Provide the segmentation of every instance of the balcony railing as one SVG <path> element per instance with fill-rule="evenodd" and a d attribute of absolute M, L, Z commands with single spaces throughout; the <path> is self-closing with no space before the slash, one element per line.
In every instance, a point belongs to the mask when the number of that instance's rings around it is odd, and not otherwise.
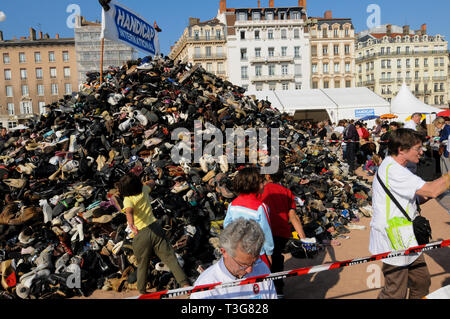
<path fill-rule="evenodd" d="M 293 81 L 294 79 L 294 75 L 270 75 L 266 76 L 255 76 L 251 77 L 251 81 L 254 82 L 261 82 L 280 81 Z"/>
<path fill-rule="evenodd" d="M 395 78 L 382 78 L 381 80 L 380 78 L 380 83 L 391 83 L 395 82 Z"/>
<path fill-rule="evenodd" d="M 411 55 L 418 56 L 441 55 L 448 55 L 449 51 L 448 50 L 444 50 L 442 51 L 432 51 L 422 52 L 424 51 L 419 52 L 411 51 L 407 53 L 408 52 L 399 52 L 401 53 L 394 52 L 386 53 L 388 52 L 381 53 L 381 52 L 369 54 L 367 56 L 367 54 L 361 57 L 356 58 L 356 62 L 367 60 L 374 59 L 378 57 L 383 57 L 404 56 L 413 56 Z"/>
<path fill-rule="evenodd" d="M 445 81 L 447 80 L 447 76 L 433 76 L 433 80 L 436 81 Z"/>
<path fill-rule="evenodd" d="M 226 54 L 209 54 L 211 55 L 203 54 L 195 54 L 193 58 L 195 60 L 207 60 L 222 59 L 226 59 Z"/>
<path fill-rule="evenodd" d="M 251 57 L 250 59 L 250 63 L 254 64 L 259 63 L 267 63 L 286 62 L 291 62 L 294 60 L 294 56 L 287 56 L 275 55 L 273 56 L 255 57 Z"/>

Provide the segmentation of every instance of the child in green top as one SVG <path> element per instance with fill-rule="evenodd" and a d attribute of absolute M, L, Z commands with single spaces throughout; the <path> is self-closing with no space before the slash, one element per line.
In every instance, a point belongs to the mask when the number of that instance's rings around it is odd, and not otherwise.
<path fill-rule="evenodd" d="M 137 285 L 138 289 L 141 294 L 147 293 L 146 290 L 148 275 L 148 267 L 150 258 L 156 255 L 159 259 L 169 267 L 178 283 L 183 287 L 189 286 L 189 282 L 184 272 L 180 266 L 173 250 L 164 237 L 163 231 L 152 212 L 149 196 L 151 190 L 149 186 L 151 182 L 142 183 L 140 178 L 134 174 L 130 173 L 122 177 L 116 185 L 120 194 L 124 199 L 123 204 L 129 228 L 133 231 L 134 235 L 132 247 L 138 264 Z"/>

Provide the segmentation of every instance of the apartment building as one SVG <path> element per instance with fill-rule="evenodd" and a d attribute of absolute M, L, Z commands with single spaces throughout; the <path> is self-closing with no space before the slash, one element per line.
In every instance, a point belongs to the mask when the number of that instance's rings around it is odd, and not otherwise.
<path fill-rule="evenodd" d="M 269 1 L 269 7 L 260 7 L 262 2 L 258 1 L 258 7 L 252 8 L 227 8 L 226 0 L 221 0 L 217 19 L 226 26 L 228 75 L 230 81 L 251 91 L 274 90 L 297 90 L 310 88 L 310 75 L 311 71 L 309 34 L 305 23 L 306 17 L 306 1 L 299 0 L 296 7 L 275 7 L 274 0 Z"/>
<path fill-rule="evenodd" d="M 199 18 L 189 18 L 189 25 L 185 29 L 181 37 L 171 48 L 170 54 L 168 55 L 171 59 L 185 63 L 200 64 L 205 70 L 227 80 L 226 32 L 225 24 L 216 19 L 212 19 L 201 23 Z"/>
<path fill-rule="evenodd" d="M 313 89 L 324 88 L 347 88 L 356 86 L 355 79 L 355 30 L 351 19 L 347 18 L 333 18 L 332 11 L 326 11 L 323 17 L 309 17 L 315 22 L 310 28 L 311 58 L 311 86 Z"/>
<path fill-rule="evenodd" d="M 433 36 L 427 34 L 427 24 L 422 25 L 420 29 L 415 31 L 410 29 L 410 26 L 398 26 L 387 24 L 374 29 L 363 31 L 357 35 L 356 55 L 357 75 L 357 86 L 366 86 L 390 102 L 397 94 L 403 82 L 408 85 L 415 96 L 427 104 L 438 107 L 447 107 L 449 86 L 448 81 L 449 64 L 448 53 L 448 43 L 443 36 L 438 34 Z"/>
<path fill-rule="evenodd" d="M 79 82 L 78 85 L 84 82 L 86 78 L 86 73 L 91 72 L 100 72 L 101 68 L 101 23 L 97 21 L 93 22 L 88 21 L 82 16 L 77 16 L 75 19 L 74 38 L 76 54 L 78 78 Z M 103 69 L 105 70 L 109 67 L 119 67 L 126 63 L 127 61 L 138 58 L 138 53 L 136 49 L 121 43 L 105 39 L 104 41 L 103 64 Z"/>
<path fill-rule="evenodd" d="M 30 33 L 28 37 L 15 38 L 8 40 L 3 39 L 3 34 L 0 30 L 0 89 L 3 93 L 0 97 L 0 121 L 3 127 L 12 128 L 43 112 L 45 106 L 59 100 L 65 95 L 77 90 L 78 81 L 74 38 L 59 38 L 58 34 L 54 38 L 30 28 Z"/>

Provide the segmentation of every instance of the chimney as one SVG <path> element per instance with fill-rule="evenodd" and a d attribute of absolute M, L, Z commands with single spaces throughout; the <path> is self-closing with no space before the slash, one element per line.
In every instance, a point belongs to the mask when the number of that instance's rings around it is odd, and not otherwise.
<path fill-rule="evenodd" d="M 409 35 L 410 30 L 410 26 L 406 25 L 407 26 L 403 26 L 403 34 L 405 35 Z"/>
<path fill-rule="evenodd" d="M 324 15 L 324 18 L 330 20 L 328 19 L 332 19 L 332 12 L 331 10 L 327 10 Z"/>
<path fill-rule="evenodd" d="M 298 6 L 301 7 L 305 8 L 306 10 L 307 0 L 299 0 L 298 2 Z"/>
<path fill-rule="evenodd" d="M 49 39 L 50 37 L 48 33 L 47 32 L 44 36 L 44 39 Z"/>
<path fill-rule="evenodd" d="M 274 8 L 274 0 L 269 0 L 269 6 L 270 8 Z"/>
<path fill-rule="evenodd" d="M 42 31 L 39 31 L 39 39 L 43 39 L 43 35 Z"/>
<path fill-rule="evenodd" d="M 261 8 L 261 2 L 262 1 L 258 0 L 258 8 Z"/>
<path fill-rule="evenodd" d="M 59 39 L 59 34 L 56 34 L 55 37 L 55 39 Z"/>
<path fill-rule="evenodd" d="M 194 18 L 190 17 L 189 20 L 189 26 L 197 24 L 201 21 L 200 20 L 199 18 Z"/>
<path fill-rule="evenodd" d="M 392 34 L 392 25 L 390 24 L 389 23 L 386 27 L 386 32 L 388 36 L 391 36 Z"/>
<path fill-rule="evenodd" d="M 36 31 L 32 28 L 30 28 L 30 38 L 32 41 L 36 40 Z"/>
<path fill-rule="evenodd" d="M 3 41 L 3 31 L 0 31 L 0 41 Z"/>
<path fill-rule="evenodd" d="M 227 7 L 226 0 L 220 0 L 220 3 L 219 12 L 222 13 L 226 12 Z"/>
<path fill-rule="evenodd" d="M 421 27 L 422 35 L 426 35 L 427 33 L 427 24 L 423 24 Z"/>

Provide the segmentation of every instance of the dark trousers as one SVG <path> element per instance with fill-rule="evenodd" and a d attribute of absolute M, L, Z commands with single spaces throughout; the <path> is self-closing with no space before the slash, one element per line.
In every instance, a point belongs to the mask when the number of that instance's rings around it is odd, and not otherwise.
<path fill-rule="evenodd" d="M 271 272 L 273 273 L 280 272 L 284 270 L 284 257 L 282 253 L 284 248 L 289 240 L 286 238 L 278 237 L 274 236 L 273 238 L 274 242 L 274 248 L 272 256 L 272 263 Z M 279 279 L 274 281 L 274 283 L 276 290 L 278 294 L 283 294 L 284 283 L 283 279 Z"/>
<path fill-rule="evenodd" d="M 349 167 L 349 171 L 353 173 L 356 168 L 356 154 L 358 150 L 358 144 L 353 142 L 349 143 L 347 143 L 346 154 L 346 162 L 348 163 Z"/>
<path fill-rule="evenodd" d="M 160 260 L 168 266 L 177 281 L 181 286 L 190 284 L 183 270 L 180 266 L 176 257 L 173 249 L 165 239 L 162 229 L 158 223 L 154 223 L 139 231 L 137 235 L 134 237 L 132 247 L 138 264 L 137 275 L 137 288 L 141 294 L 145 294 L 148 277 L 148 269 L 150 260 L 154 255 L 158 256 Z"/>
<path fill-rule="evenodd" d="M 379 295 L 377 299 L 406 299 L 408 290 L 409 287 L 409 299 L 420 299 L 428 295 L 431 282 L 430 276 L 423 253 L 418 259 L 410 265 L 402 267 L 393 266 L 383 263 L 382 271 L 383 271 L 385 281 L 385 285 Z"/>

